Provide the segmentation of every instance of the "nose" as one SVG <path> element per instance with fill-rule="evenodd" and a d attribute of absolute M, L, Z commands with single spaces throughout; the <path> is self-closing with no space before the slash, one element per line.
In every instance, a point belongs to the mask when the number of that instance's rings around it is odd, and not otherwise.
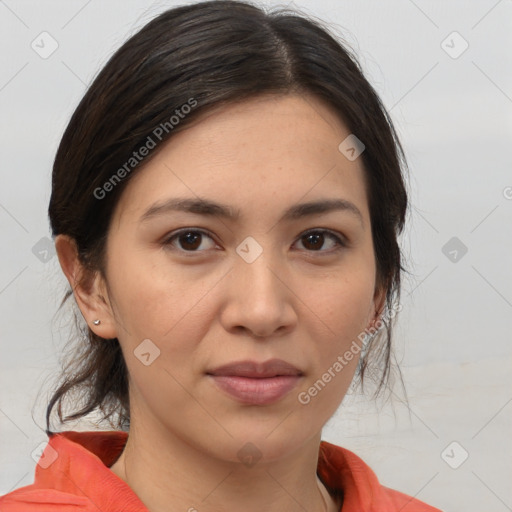
<path fill-rule="evenodd" d="M 236 259 L 233 270 L 228 274 L 227 291 L 227 298 L 221 313 L 221 321 L 226 331 L 237 334 L 244 333 L 260 338 L 266 338 L 287 333 L 293 329 L 297 322 L 296 305 L 297 298 L 290 283 L 290 278 L 281 266 L 267 257 L 264 251 L 255 261 L 249 263 L 240 258 Z"/>

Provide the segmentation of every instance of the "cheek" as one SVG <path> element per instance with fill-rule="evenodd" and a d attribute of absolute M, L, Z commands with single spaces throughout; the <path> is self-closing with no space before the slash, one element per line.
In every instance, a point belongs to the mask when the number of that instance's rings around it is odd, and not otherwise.
<path fill-rule="evenodd" d="M 330 345 L 339 345 L 347 341 L 347 337 L 355 336 L 365 329 L 373 309 L 374 283 L 374 277 L 369 268 L 352 268 L 346 276 L 338 275 L 323 281 L 321 289 L 308 294 L 308 303 L 313 311 L 322 319 L 328 333 L 327 338 L 331 339 Z"/>
<path fill-rule="evenodd" d="M 111 273 L 112 292 L 116 299 L 116 316 L 131 344 L 146 338 L 163 341 L 172 336 L 174 332 L 190 326 L 190 316 L 196 316 L 196 309 L 205 313 L 201 303 L 202 299 L 215 284 L 215 276 L 206 277 L 195 272 L 190 267 L 178 272 L 162 258 L 164 264 L 153 265 L 149 263 L 150 258 L 141 254 L 141 258 L 118 258 L 119 263 Z M 196 328 L 201 325 L 194 322 Z"/>
<path fill-rule="evenodd" d="M 334 413 L 351 383 L 359 361 L 364 332 L 372 312 L 374 288 L 373 273 L 367 268 L 355 269 L 345 277 L 338 276 L 328 280 L 323 280 L 323 289 L 309 294 L 307 303 L 321 321 L 316 320 L 314 324 L 318 329 L 309 333 L 310 340 L 315 340 L 313 351 L 310 355 L 313 362 L 311 376 L 302 388 L 304 401 L 299 403 L 311 401 L 311 405 L 323 411 L 324 415 L 328 416 Z M 308 313 L 311 318 L 316 317 L 312 313 Z"/>
<path fill-rule="evenodd" d="M 318 310 L 321 320 L 322 335 L 311 333 L 311 339 L 315 341 L 309 359 L 313 362 L 308 377 L 298 392 L 296 397 L 301 413 L 301 423 L 305 429 L 314 430 L 325 423 L 338 409 L 352 381 L 360 358 L 362 342 L 372 298 L 373 283 L 367 284 L 365 280 L 358 280 L 354 275 L 354 281 L 348 280 L 329 287 L 321 296 L 311 298 L 311 303 L 324 307 Z"/>
<path fill-rule="evenodd" d="M 206 275 L 199 275 L 190 266 L 183 272 L 170 272 L 168 267 L 162 266 L 158 268 L 146 264 L 142 260 L 135 262 L 126 261 L 112 272 L 111 280 L 114 285 L 112 291 L 116 298 L 116 317 L 118 321 L 118 335 L 130 376 L 138 393 L 143 394 L 145 402 L 158 406 L 158 398 L 163 392 L 177 402 L 186 397 L 178 383 L 190 383 L 191 376 L 201 374 L 203 363 L 199 349 L 201 341 L 206 338 L 215 318 L 215 286 L 220 278 L 216 271 Z M 143 362 L 151 362 L 147 367 Z"/>

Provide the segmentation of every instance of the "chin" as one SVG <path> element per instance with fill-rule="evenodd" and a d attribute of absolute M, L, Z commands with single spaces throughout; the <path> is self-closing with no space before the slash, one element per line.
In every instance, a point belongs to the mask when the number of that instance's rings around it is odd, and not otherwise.
<path fill-rule="evenodd" d="M 282 417 L 270 428 L 266 425 L 260 429 L 253 425 L 240 430 L 238 435 L 233 432 L 234 437 L 229 442 L 230 448 L 223 453 L 231 453 L 229 459 L 234 462 L 242 462 L 250 467 L 259 461 L 264 463 L 278 460 L 290 455 L 313 437 L 315 433 L 309 435 L 299 426 L 292 430 L 289 425 L 282 425 L 278 426 Z"/>

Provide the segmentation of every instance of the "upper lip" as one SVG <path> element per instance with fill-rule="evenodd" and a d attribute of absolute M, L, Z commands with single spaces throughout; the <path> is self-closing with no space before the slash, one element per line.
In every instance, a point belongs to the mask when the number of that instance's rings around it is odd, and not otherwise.
<path fill-rule="evenodd" d="M 208 375 L 223 376 L 238 376 L 250 378 L 266 378 L 278 376 L 299 376 L 303 373 L 297 368 L 283 360 L 279 359 L 272 359 L 264 362 L 259 362 L 247 360 L 230 363 L 216 368 L 207 372 Z"/>

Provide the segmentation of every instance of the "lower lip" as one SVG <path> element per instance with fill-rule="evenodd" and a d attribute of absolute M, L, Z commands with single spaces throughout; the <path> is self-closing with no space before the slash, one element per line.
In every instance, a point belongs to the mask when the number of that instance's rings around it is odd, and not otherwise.
<path fill-rule="evenodd" d="M 296 375 L 290 376 L 280 376 L 265 378 L 251 378 L 235 376 L 222 376 L 210 375 L 218 387 L 241 403 L 257 405 L 265 405 L 273 403 L 281 399 L 296 386 L 301 377 Z"/>

